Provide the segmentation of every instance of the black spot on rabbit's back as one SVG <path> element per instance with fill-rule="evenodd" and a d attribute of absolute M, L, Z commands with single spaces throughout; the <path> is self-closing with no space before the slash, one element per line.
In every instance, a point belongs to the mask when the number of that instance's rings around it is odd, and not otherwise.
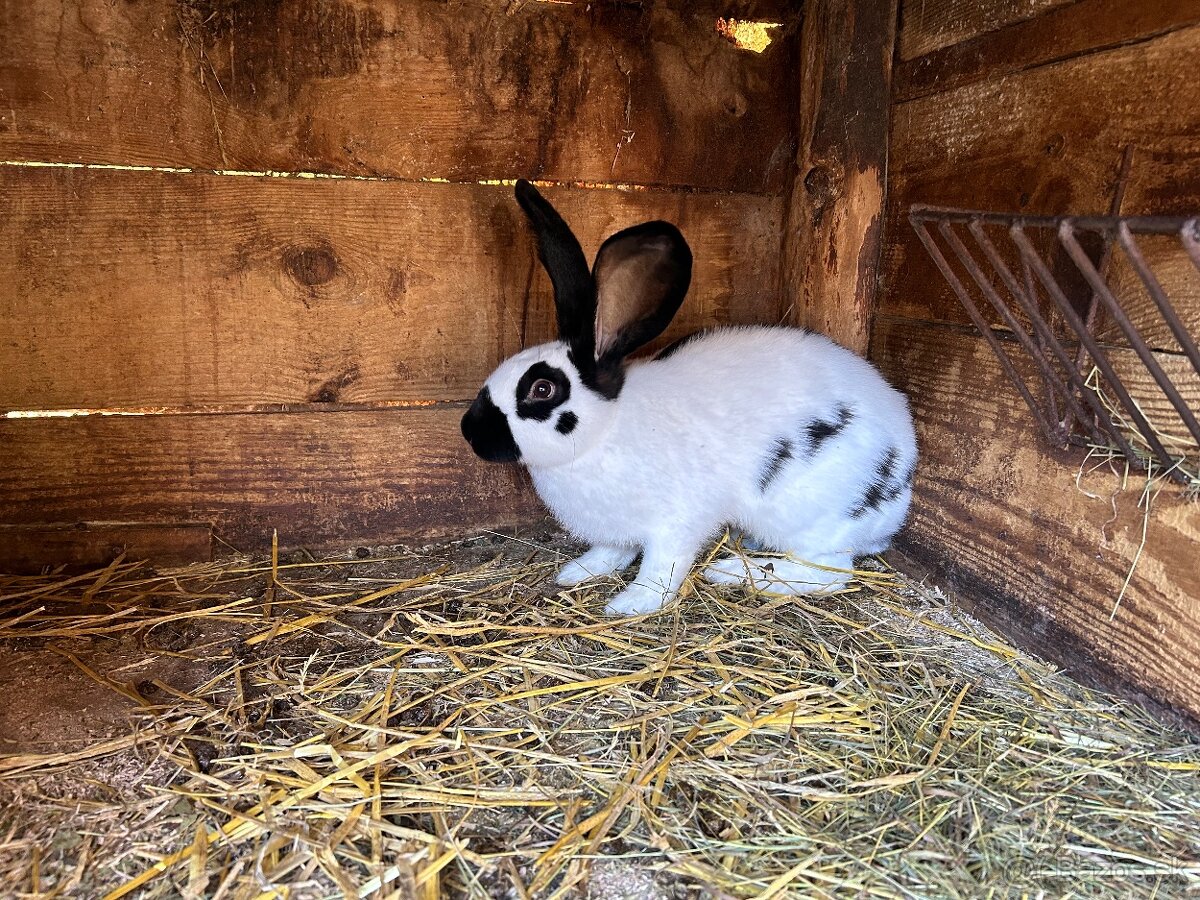
<path fill-rule="evenodd" d="M 898 498 L 908 484 L 911 476 L 907 471 L 903 477 L 897 478 L 896 467 L 901 452 L 896 448 L 891 446 L 877 464 L 873 480 L 867 487 L 860 501 L 851 511 L 852 518 L 860 518 L 870 510 L 878 509 L 884 504 Z"/>
<path fill-rule="evenodd" d="M 518 383 L 515 394 L 517 405 L 517 416 L 522 419 L 531 419 L 537 421 L 545 421 L 550 418 L 554 410 L 569 399 L 571 386 L 568 377 L 562 370 L 540 361 L 530 366 L 522 376 Z M 538 397 L 530 392 L 541 381 L 549 382 L 553 387 L 548 397 Z"/>
<path fill-rule="evenodd" d="M 787 462 L 794 457 L 794 444 L 790 439 L 781 437 L 776 439 L 765 462 L 759 478 L 759 486 L 761 491 L 765 492 L 770 485 L 778 476 Z"/>
<path fill-rule="evenodd" d="M 809 455 L 815 455 L 826 442 L 835 437 L 845 429 L 854 418 L 854 410 L 846 404 L 839 404 L 832 420 L 819 418 L 809 423 L 805 429 Z"/>

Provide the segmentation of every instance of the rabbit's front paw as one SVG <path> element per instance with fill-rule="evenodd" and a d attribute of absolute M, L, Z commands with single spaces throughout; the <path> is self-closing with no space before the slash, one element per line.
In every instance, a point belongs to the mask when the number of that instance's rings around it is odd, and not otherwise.
<path fill-rule="evenodd" d="M 592 578 L 610 574 L 625 568 L 632 562 L 636 555 L 636 551 L 619 548 L 596 546 L 561 568 L 555 577 L 556 582 L 559 586 L 572 587 Z"/>
<path fill-rule="evenodd" d="M 654 588 L 634 583 L 611 599 L 606 606 L 606 614 L 614 616 L 631 616 L 640 615 L 657 611 L 664 605 L 665 599 L 663 588 Z"/>

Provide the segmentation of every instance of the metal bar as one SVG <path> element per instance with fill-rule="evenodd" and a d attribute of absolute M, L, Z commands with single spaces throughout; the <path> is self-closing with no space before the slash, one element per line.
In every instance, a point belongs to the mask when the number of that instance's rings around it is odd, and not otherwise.
<path fill-rule="evenodd" d="M 942 222 L 939 231 L 988 300 L 1038 367 L 1047 383 L 1058 387 L 1068 399 L 1072 399 L 1069 391 L 1064 390 L 1059 379 L 1048 361 L 999 295 L 974 258 L 948 222 Z M 1048 437 L 1057 442 L 1066 443 L 1069 433 L 1066 428 L 1056 427 L 1054 421 L 1045 418 L 1039 405 L 1038 412 Z"/>
<path fill-rule="evenodd" d="M 1130 458 L 1136 459 L 1136 453 L 1120 431 L 1111 422 L 1109 414 L 1092 389 L 1088 386 L 1072 363 L 1069 355 L 1033 302 L 1032 295 L 1026 296 L 1012 273 L 983 229 L 982 223 L 973 223 L 969 228 L 990 262 L 1038 332 L 1039 337 L 1049 346 L 1062 367 L 1070 383 L 1093 410 L 1094 415 L 1090 416 L 1082 409 L 1072 393 L 1066 392 L 1066 399 L 1079 424 L 1090 433 L 1096 445 L 1111 442 Z M 1024 265 L 1031 265 L 1030 260 L 1023 256 Z"/>
<path fill-rule="evenodd" d="M 1072 398 L 1068 387 L 1063 385 L 1056 373 L 1043 371 L 1044 390 L 1050 416 L 1064 433 L 1069 435 L 1073 431 L 1072 418 L 1073 413 L 1069 407 L 1069 402 Z M 1025 295 L 1033 309 L 1037 307 L 1038 300 L 1031 270 L 1026 260 L 1022 260 L 1022 276 Z M 1055 386 L 1067 397 L 1068 407 L 1062 411 L 1061 415 L 1058 407 Z M 1039 353 L 1046 354 L 1048 346 L 1038 331 L 1034 329 L 1037 338 Z"/>
<path fill-rule="evenodd" d="M 1011 236 L 1023 256 L 1027 256 L 1038 278 L 1060 308 L 1072 328 L 1087 347 L 1094 363 L 1099 369 L 1151 448 L 1164 470 L 1169 471 L 1175 469 L 1175 463 L 1156 436 L 1153 429 L 1127 391 L 1101 348 L 1088 332 L 1054 278 L 1036 252 L 1019 225 L 1013 225 L 1010 229 Z M 1137 462 L 1136 454 L 1127 453 L 1132 462 Z"/>
<path fill-rule="evenodd" d="M 1189 220 L 1182 225 L 1179 231 L 1179 236 L 1195 267 L 1200 271 L 1200 216 Z"/>
<path fill-rule="evenodd" d="M 996 356 L 1006 374 L 1017 388 L 1049 441 L 1056 441 L 1056 434 L 1051 424 L 1045 418 L 1039 406 L 990 327 L 971 298 L 967 290 L 952 269 L 947 260 L 922 223 L 913 219 L 912 224 L 919 238 L 945 279 L 957 296 L 961 304 Z"/>
<path fill-rule="evenodd" d="M 948 221 L 965 224 L 978 219 L 983 224 L 1042 228 L 1049 227 L 1057 228 L 1062 221 L 1070 218 L 1079 230 L 1100 231 L 1115 231 L 1119 223 L 1126 223 L 1132 232 L 1150 234 L 1177 234 L 1184 225 L 1193 220 L 1185 216 L 1134 216 L 1124 217 L 1102 216 L 1077 217 L 1067 216 L 1022 216 L 916 204 L 910 208 L 910 218 L 922 221 Z"/>
<path fill-rule="evenodd" d="M 1111 203 L 1109 209 L 1109 217 L 1115 219 L 1120 214 L 1129 178 L 1134 148 L 1131 143 L 1124 148 Z M 1102 281 L 1107 282 L 1112 256 L 1114 236 L 1106 230 L 1103 235 L 1103 248 L 1097 269 Z M 1093 288 L 1084 322 L 1089 334 L 1095 334 L 1096 317 L 1100 300 L 1099 293 Z M 1084 348 L 1081 343 L 1076 358 L 1077 368 L 1082 368 L 1084 361 Z M 1064 225 L 1060 225 L 1060 240 Z"/>
<path fill-rule="evenodd" d="M 1200 374 L 1200 353 L 1195 342 L 1178 316 L 1161 285 L 1147 263 L 1131 233 L 1122 225 L 1118 231 L 1118 240 L 1134 268 L 1146 287 L 1168 326 L 1198 374 Z"/>
<path fill-rule="evenodd" d="M 1112 293 L 1103 276 L 1093 265 L 1078 242 L 1068 220 L 1059 227 L 1059 239 L 1080 271 L 1107 308 L 1109 313 L 1125 335 L 1131 346 L 1172 404 L 1197 443 L 1200 444 L 1200 423 L 1159 363 Z M 1157 295 L 1155 299 L 1170 324 L 1167 311 L 1178 321 L 1164 296 L 1160 304 Z M 1147 282 L 1152 295 L 1162 292 L 1161 286 Z M 1132 238 L 1122 231 L 1119 238 L 1124 246 L 1127 236 L 1132 243 Z M 1191 357 L 1199 372 L 1200 366 L 1196 357 Z M 1133 243 L 1134 251 L 1140 258 L 1140 253 Z M 1186 340 L 1188 336 L 1184 329 L 1182 335 Z"/>

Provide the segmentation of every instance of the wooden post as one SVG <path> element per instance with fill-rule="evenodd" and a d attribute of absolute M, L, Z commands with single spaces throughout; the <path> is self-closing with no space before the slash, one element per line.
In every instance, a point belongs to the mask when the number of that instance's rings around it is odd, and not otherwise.
<path fill-rule="evenodd" d="M 826 334 L 854 351 L 866 353 L 876 300 L 886 177 L 890 87 L 898 0 L 812 0 L 807 5 L 801 43 L 801 68 L 797 165 L 785 213 L 782 268 L 786 306 L 791 305 L 791 322 Z"/>

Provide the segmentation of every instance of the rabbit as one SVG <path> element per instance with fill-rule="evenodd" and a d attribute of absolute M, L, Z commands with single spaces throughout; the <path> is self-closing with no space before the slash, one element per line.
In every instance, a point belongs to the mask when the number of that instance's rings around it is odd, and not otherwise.
<path fill-rule="evenodd" d="M 519 180 L 514 191 L 536 234 L 539 257 L 553 284 L 559 340 L 525 349 L 498 365 L 462 418 L 461 431 L 479 458 L 494 461 L 525 464 L 538 494 L 563 527 L 591 548 L 557 572 L 557 585 L 568 586 L 622 570 L 642 554 L 638 576 L 606 605 L 609 615 L 652 613 L 674 599 L 703 547 L 727 527 L 740 530 L 758 546 L 787 556 L 722 557 L 704 569 L 703 576 L 715 584 L 743 583 L 784 595 L 825 591 L 847 582 L 855 556 L 883 552 L 906 518 L 918 451 L 907 400 L 869 362 L 825 337 L 803 329 L 779 326 L 726 326 L 688 336 L 649 359 L 628 361 L 629 355 L 661 334 L 680 307 L 691 283 L 692 253 L 680 230 L 665 221 L 651 221 L 622 230 L 604 241 L 590 270 L 578 240 L 551 204 L 527 181 Z"/>

